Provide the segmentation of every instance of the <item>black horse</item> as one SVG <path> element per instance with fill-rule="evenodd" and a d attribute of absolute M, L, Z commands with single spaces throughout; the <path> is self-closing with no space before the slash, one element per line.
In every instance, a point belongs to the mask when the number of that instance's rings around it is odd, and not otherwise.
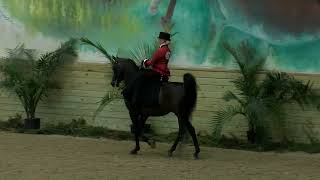
<path fill-rule="evenodd" d="M 125 103 L 130 115 L 135 131 L 134 130 L 135 135 L 136 147 L 129 153 L 136 154 L 140 149 L 139 140 L 139 136 L 141 136 L 144 125 L 148 117 L 153 116 L 162 116 L 172 112 L 177 116 L 179 125 L 179 132 L 177 137 L 174 143 L 168 152 L 168 156 L 172 156 L 172 154 L 175 150 L 179 141 L 182 137 L 185 129 L 186 128 L 192 137 L 195 148 L 194 158 L 198 158 L 200 150 L 194 127 L 192 125 L 190 121 L 190 117 L 193 110 L 196 104 L 197 98 L 197 86 L 195 78 L 191 74 L 187 73 L 183 77 L 184 81 L 183 83 L 171 82 L 166 83 L 161 86 L 159 94 L 159 106 L 150 107 L 150 106 L 147 107 L 143 106 L 139 108 L 135 108 L 130 101 L 125 99 Z M 135 63 L 132 59 L 125 59 L 117 57 L 112 57 L 112 63 L 113 75 L 111 85 L 118 87 L 121 82 L 124 81 L 125 87 L 133 81 L 137 75 L 141 70 Z M 143 136 L 147 142 L 149 141 Z M 148 87 L 148 84 L 143 85 Z"/>
<path fill-rule="evenodd" d="M 159 106 L 143 106 L 138 108 L 124 97 L 126 106 L 128 108 L 131 120 L 134 127 L 136 146 L 131 152 L 131 154 L 136 154 L 140 150 L 139 137 L 142 133 L 143 128 L 146 121 L 149 116 L 162 116 L 172 112 L 178 117 L 179 129 L 178 135 L 172 147 L 167 153 L 170 157 L 175 150 L 178 143 L 184 134 L 185 130 L 188 130 L 192 138 L 195 148 L 194 158 L 198 158 L 200 150 L 194 127 L 191 125 L 190 118 L 191 114 L 196 104 L 197 98 L 197 86 L 195 78 L 191 74 L 187 73 L 183 76 L 184 82 L 182 83 L 176 83 L 170 82 L 161 86 L 158 99 Z M 118 87 L 123 80 L 125 85 L 127 86 L 135 81 L 136 77 L 140 75 L 142 69 L 137 66 L 133 60 L 111 56 L 99 43 L 94 43 L 86 38 L 81 38 L 80 41 L 86 44 L 94 47 L 108 58 L 112 62 L 113 75 L 111 85 Z M 149 138 L 142 136 L 147 143 Z M 143 86 L 148 86 L 148 83 Z M 149 144 L 153 144 L 149 142 Z"/>

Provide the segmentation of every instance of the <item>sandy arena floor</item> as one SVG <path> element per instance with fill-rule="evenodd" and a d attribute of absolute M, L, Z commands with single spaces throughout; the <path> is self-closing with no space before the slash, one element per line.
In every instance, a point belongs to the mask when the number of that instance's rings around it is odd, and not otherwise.
<path fill-rule="evenodd" d="M 0 132 L 0 180 L 74 180 L 87 180 L 92 179 L 103 180 L 134 179 L 138 180 L 161 179 L 169 180 L 174 179 L 209 179 L 218 180 L 222 179 L 231 180 L 277 180 L 296 179 L 301 180 L 320 179 L 320 154 L 313 155 L 302 153 L 261 153 L 211 148 L 202 148 L 200 155 L 201 160 L 193 160 L 192 155 L 193 151 L 193 147 L 186 147 L 181 151 L 176 152 L 172 158 L 167 157 L 168 144 L 157 144 L 157 149 L 150 149 L 146 144 L 142 143 L 142 149 L 139 155 L 128 155 L 129 150 L 133 147 L 134 143 L 125 141 L 117 141 L 105 139 L 95 139 L 58 136 L 30 135 L 6 133 Z"/>

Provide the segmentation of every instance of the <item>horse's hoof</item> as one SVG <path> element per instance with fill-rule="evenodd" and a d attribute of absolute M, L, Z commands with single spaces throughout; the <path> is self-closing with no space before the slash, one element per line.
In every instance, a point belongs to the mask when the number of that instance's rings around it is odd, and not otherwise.
<path fill-rule="evenodd" d="M 168 152 L 168 156 L 171 157 L 172 157 L 173 153 L 173 152 L 169 150 Z"/>
<path fill-rule="evenodd" d="M 137 150 L 134 150 L 130 151 L 130 154 L 135 155 L 137 155 L 138 150 L 137 152 Z"/>
<path fill-rule="evenodd" d="M 194 159 L 197 160 L 199 159 L 199 157 L 198 153 L 195 153 L 194 155 Z"/>
<path fill-rule="evenodd" d="M 154 140 L 150 143 L 150 147 L 153 149 L 157 148 L 156 147 L 156 141 Z"/>

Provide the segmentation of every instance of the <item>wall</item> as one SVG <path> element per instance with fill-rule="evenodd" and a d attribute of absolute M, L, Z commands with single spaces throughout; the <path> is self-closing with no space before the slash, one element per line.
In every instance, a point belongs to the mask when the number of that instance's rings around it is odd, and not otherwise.
<path fill-rule="evenodd" d="M 64 83 L 62 89 L 53 91 L 45 101 L 41 103 L 37 112 L 37 116 L 41 118 L 43 123 L 48 123 L 67 122 L 80 117 L 85 118 L 91 124 L 99 126 L 105 126 L 113 129 L 124 130 L 129 130 L 129 126 L 130 122 L 127 110 L 121 100 L 115 100 L 108 105 L 98 116 L 95 122 L 91 118 L 98 105 L 98 103 L 106 91 L 111 89 L 110 83 L 111 73 L 111 68 L 105 64 L 79 63 L 69 68 L 63 75 Z M 199 97 L 196 110 L 193 114 L 192 121 L 197 131 L 206 134 L 211 134 L 214 123 L 212 120 L 216 111 L 227 104 L 221 98 L 224 93 L 228 90 L 235 90 L 230 81 L 240 75 L 235 71 L 227 71 L 219 69 L 185 69 L 173 68 L 173 75 L 170 81 L 182 81 L 182 75 L 187 72 L 191 72 L 197 79 L 199 86 Z M 313 128 L 315 135 L 320 138 L 320 112 L 310 109 L 303 111 L 294 105 L 290 105 L 287 109 L 289 114 L 287 128 L 290 136 L 296 140 L 306 142 L 306 136 L 304 129 L 313 124 Z M 0 100 L 0 120 L 7 120 L 9 116 L 13 116 L 16 113 L 23 113 L 23 109 L 14 94 L 10 95 L 5 91 L 1 89 Z M 162 117 L 153 117 L 148 120 L 157 133 L 165 133 L 177 131 L 177 120 L 174 115 L 170 114 Z M 226 135 L 234 135 L 243 138 L 247 127 L 246 122 L 240 119 L 235 119 L 228 123 L 224 129 Z M 312 80 L 315 84 L 315 88 L 320 89 L 320 75 L 295 74 L 296 78 L 304 80 Z"/>

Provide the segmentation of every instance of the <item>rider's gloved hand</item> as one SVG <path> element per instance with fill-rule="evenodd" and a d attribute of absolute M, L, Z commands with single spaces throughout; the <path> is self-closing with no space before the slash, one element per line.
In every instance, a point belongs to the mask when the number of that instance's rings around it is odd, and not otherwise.
<path fill-rule="evenodd" d="M 148 59 L 144 59 L 142 64 L 143 68 L 146 68 L 145 63 Z"/>

